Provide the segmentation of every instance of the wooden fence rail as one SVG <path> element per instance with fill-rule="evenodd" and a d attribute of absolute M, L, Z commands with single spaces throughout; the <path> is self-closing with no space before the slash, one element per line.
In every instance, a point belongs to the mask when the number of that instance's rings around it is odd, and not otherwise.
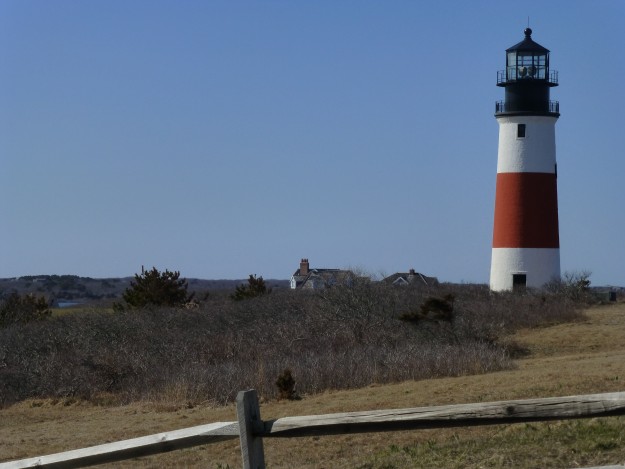
<path fill-rule="evenodd" d="M 238 422 L 217 422 L 198 426 L 100 445 L 59 453 L 9 462 L 0 464 L 1 469 L 12 469 L 37 467 L 53 469 L 69 469 L 120 461 L 155 454 L 232 439 L 239 438 Z"/>
<path fill-rule="evenodd" d="M 241 391 L 237 397 L 237 422 L 219 422 L 61 453 L 9 462 L 0 464 L 0 469 L 12 469 L 34 467 L 57 468 L 74 468 L 117 461 L 235 438 L 240 438 L 244 469 L 260 469 L 265 467 L 263 447 L 263 439 L 274 437 L 297 437 L 405 430 L 472 426 L 625 415 L 625 392 L 564 397 L 439 406 L 288 417 L 262 421 L 256 391 Z M 612 468 L 625 469 L 625 466 L 604 466 Z"/>

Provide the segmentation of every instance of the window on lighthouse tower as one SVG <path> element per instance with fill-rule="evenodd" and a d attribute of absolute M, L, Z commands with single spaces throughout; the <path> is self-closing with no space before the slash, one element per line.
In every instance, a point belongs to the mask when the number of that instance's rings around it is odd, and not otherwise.
<path fill-rule="evenodd" d="M 525 138 L 526 134 L 526 124 L 518 124 L 517 129 L 517 138 Z"/>

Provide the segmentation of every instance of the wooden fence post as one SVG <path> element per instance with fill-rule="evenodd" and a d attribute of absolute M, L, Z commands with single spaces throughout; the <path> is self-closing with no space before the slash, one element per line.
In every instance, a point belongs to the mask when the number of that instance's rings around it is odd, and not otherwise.
<path fill-rule="evenodd" d="M 243 464 L 243 469 L 265 469 L 263 445 L 262 437 L 254 434 L 263 432 L 263 423 L 260 416 L 260 409 L 257 394 L 255 390 L 239 391 L 236 400 L 236 405 L 240 436 L 240 442 Z"/>

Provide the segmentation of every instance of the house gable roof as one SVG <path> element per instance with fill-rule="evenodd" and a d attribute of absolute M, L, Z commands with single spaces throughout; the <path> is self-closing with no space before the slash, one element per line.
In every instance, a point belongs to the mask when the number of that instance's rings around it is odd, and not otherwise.
<path fill-rule="evenodd" d="M 396 285 L 407 285 L 412 284 L 419 285 L 430 286 L 438 284 L 438 280 L 436 277 L 432 277 L 426 276 L 418 272 L 399 272 L 384 278 L 382 281 L 389 284 Z"/>
<path fill-rule="evenodd" d="M 323 269 L 312 268 L 314 269 L 309 269 L 307 275 L 301 275 L 301 270 L 297 268 L 292 277 L 292 282 L 294 279 L 296 288 L 317 289 L 329 287 L 338 284 L 348 284 L 355 275 L 350 270 L 322 268 Z"/>

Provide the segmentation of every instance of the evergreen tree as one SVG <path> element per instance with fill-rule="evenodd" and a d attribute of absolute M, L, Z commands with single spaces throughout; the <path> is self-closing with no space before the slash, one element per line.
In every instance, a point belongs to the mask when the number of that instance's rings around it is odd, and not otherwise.
<path fill-rule="evenodd" d="M 37 297 L 32 294 L 21 295 L 14 291 L 5 299 L 0 307 L 0 327 L 6 327 L 12 324 L 23 323 L 45 319 L 51 315 L 51 311 L 48 303 L 45 297 Z"/>
<path fill-rule="evenodd" d="M 236 287 L 235 292 L 231 296 L 232 300 L 238 301 L 263 295 L 271 292 L 271 289 L 268 290 L 265 284 L 264 280 L 262 276 L 257 278 L 256 275 L 250 274 L 248 280 L 248 285 L 240 285 Z"/>
<path fill-rule="evenodd" d="M 172 272 L 168 270 L 160 273 L 155 267 L 147 271 L 142 267 L 141 275 L 135 273 L 135 278 L 123 294 L 122 298 L 129 308 L 140 308 L 148 306 L 168 306 L 170 307 L 181 306 L 189 302 L 193 298 L 193 294 L 189 295 L 187 291 L 188 287 L 186 279 L 180 279 L 180 272 L 176 271 Z M 124 305 L 116 305 L 116 309 L 124 309 Z"/>

